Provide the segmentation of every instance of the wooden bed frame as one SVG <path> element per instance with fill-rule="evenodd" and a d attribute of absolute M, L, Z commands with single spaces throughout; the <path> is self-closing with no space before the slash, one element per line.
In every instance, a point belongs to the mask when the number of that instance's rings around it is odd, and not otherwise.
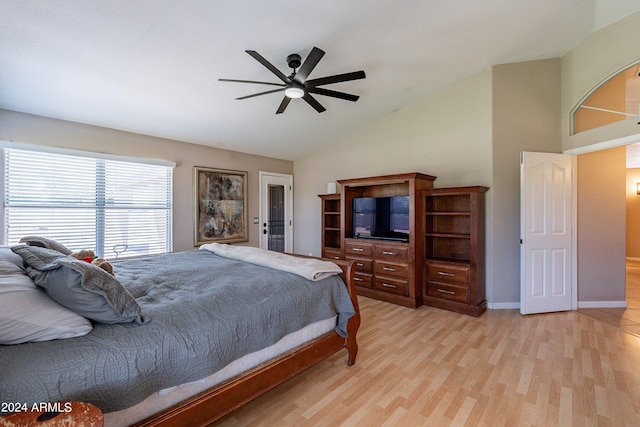
<path fill-rule="evenodd" d="M 139 422 L 133 425 L 138 427 L 187 425 L 192 426 L 205 426 L 219 419 L 291 378 L 344 348 L 348 351 L 347 365 L 352 366 L 355 362 L 358 349 L 356 338 L 357 331 L 360 325 L 360 315 L 354 281 L 354 261 L 331 260 L 343 268 L 342 276 L 347 286 L 356 314 L 349 320 L 347 328 L 348 338 L 343 338 L 332 331 L 252 369 Z"/>

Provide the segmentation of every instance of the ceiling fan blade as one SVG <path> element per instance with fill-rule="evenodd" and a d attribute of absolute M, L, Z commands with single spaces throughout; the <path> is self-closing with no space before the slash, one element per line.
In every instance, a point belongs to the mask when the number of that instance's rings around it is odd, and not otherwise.
<path fill-rule="evenodd" d="M 361 70 L 361 71 L 347 73 L 331 76 L 315 79 L 310 80 L 306 81 L 306 85 L 308 88 L 323 85 L 342 82 L 366 78 L 365 72 Z"/>
<path fill-rule="evenodd" d="M 246 50 L 246 52 L 268 69 L 274 74 L 281 80 L 285 83 L 290 83 L 289 79 L 279 70 L 273 65 L 258 53 L 252 50 Z"/>
<path fill-rule="evenodd" d="M 226 82 L 248 83 L 255 84 L 273 85 L 276 86 L 285 86 L 284 84 L 280 83 L 267 82 L 257 81 L 244 80 L 230 79 L 218 79 L 219 81 Z"/>
<path fill-rule="evenodd" d="M 280 114 L 283 113 L 286 108 L 291 100 L 292 99 L 284 95 L 284 97 L 277 111 L 276 110 L 276 114 Z"/>
<path fill-rule="evenodd" d="M 326 110 L 318 101 L 307 92 L 303 97 L 304 100 L 310 105 L 318 112 L 321 113 Z"/>
<path fill-rule="evenodd" d="M 304 62 L 294 76 L 293 80 L 300 84 L 304 84 L 308 76 L 322 58 L 326 52 L 314 46 L 312 50 L 307 57 Z"/>
<path fill-rule="evenodd" d="M 268 94 L 282 91 L 285 89 L 283 88 L 279 88 L 281 89 L 276 89 L 259 93 L 256 93 L 254 94 L 241 97 L 235 98 L 237 100 L 241 100 L 250 98 L 254 97 Z"/>
<path fill-rule="evenodd" d="M 328 96 L 341 99 L 356 102 L 359 98 L 359 96 L 341 92 L 320 88 L 313 87 L 308 89 L 308 92 L 320 95 Z"/>

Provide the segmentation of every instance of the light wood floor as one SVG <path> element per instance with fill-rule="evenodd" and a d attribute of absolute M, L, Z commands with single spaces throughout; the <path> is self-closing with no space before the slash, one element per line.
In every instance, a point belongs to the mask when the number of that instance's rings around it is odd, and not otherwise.
<path fill-rule="evenodd" d="M 335 355 L 228 416 L 215 425 L 223 427 L 242 426 L 508 426 L 640 426 L 640 338 L 598 319 L 576 312 L 521 316 L 517 310 L 488 310 L 480 319 L 428 307 L 415 310 L 361 297 L 362 324 L 359 335 L 360 351 L 355 365 L 347 368 L 344 351 Z"/>
<path fill-rule="evenodd" d="M 598 319 L 602 321 L 617 327 L 627 332 L 640 337 L 640 262 L 636 261 L 626 261 L 626 296 L 627 308 L 601 308 L 579 309 L 579 312 Z"/>

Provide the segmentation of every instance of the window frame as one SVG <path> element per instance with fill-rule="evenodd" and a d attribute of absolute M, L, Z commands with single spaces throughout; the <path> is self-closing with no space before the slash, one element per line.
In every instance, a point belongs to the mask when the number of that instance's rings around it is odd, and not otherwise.
<path fill-rule="evenodd" d="M 640 79 L 640 60 L 637 60 L 614 71 L 602 79 L 583 96 L 570 111 L 570 118 L 569 122 L 570 126 L 569 133 L 570 137 L 590 130 L 609 125 L 618 121 L 634 119 L 640 124 L 640 113 L 636 114 L 628 111 L 613 111 L 592 106 L 585 106 L 592 96 L 608 85 L 612 80 L 633 68 L 636 68 L 635 73 L 635 77 Z M 588 129 L 581 130 L 577 130 L 576 115 L 582 108 L 589 108 L 595 110 L 599 110 L 603 113 L 626 116 L 618 120 L 611 120 L 607 123 L 602 124 Z M 627 96 L 630 96 L 627 91 Z M 640 111 L 640 106 L 638 107 Z"/>
<path fill-rule="evenodd" d="M 166 197 L 166 208 L 144 206 L 144 200 L 140 200 L 139 204 L 134 202 L 131 208 L 141 213 L 161 210 L 166 213 L 161 215 L 166 219 L 166 234 L 161 241 L 167 252 L 173 251 L 173 219 L 174 215 L 173 192 L 173 185 L 175 162 L 162 160 L 123 156 L 85 151 L 0 141 L 0 196 L 2 200 L 0 207 L 0 238 L 3 245 L 14 244 L 18 242 L 8 242 L 9 237 L 7 232 L 6 213 L 7 203 L 5 159 L 6 149 L 13 149 L 31 152 L 35 154 L 45 155 L 49 153 L 66 156 L 82 157 L 96 161 L 95 166 L 96 175 L 102 170 L 105 185 L 110 185 L 107 170 L 104 165 L 111 161 L 131 163 L 140 166 L 157 166 L 167 168 L 164 172 L 159 171 L 166 174 L 166 186 L 162 192 Z M 88 209 L 95 209 L 96 214 L 94 236 L 87 240 L 95 241 L 96 248 L 90 247 L 84 249 L 94 249 L 98 256 L 104 257 L 102 250 L 104 250 L 105 238 L 114 227 L 108 227 L 104 219 L 108 212 L 104 191 L 99 188 L 103 187 L 96 182 L 94 186 L 95 204 L 88 205 Z M 108 254 L 107 259 L 124 258 L 132 258 L 136 256 L 116 253 L 116 255 Z M 52 209 L 65 208 L 52 202 Z M 127 234 L 134 228 L 127 227 Z M 152 254 L 162 253 L 155 249 Z M 68 208 L 74 209 L 73 203 Z M 135 178 L 131 182 L 136 184 Z M 69 248 L 73 250 L 82 248 Z M 77 207 L 84 206 L 80 203 Z"/>

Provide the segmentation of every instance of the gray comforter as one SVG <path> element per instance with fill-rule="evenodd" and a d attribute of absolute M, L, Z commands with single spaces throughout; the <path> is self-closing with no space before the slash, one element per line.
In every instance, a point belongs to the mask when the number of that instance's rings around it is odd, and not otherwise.
<path fill-rule="evenodd" d="M 235 359 L 273 344 L 286 335 L 316 321 L 338 316 L 336 331 L 346 337 L 346 322 L 355 313 L 345 286 L 338 275 L 314 283 L 293 274 L 220 257 L 208 251 L 196 250 L 115 263 L 115 275 L 134 296 L 150 320 L 147 324 L 95 324 L 93 331 L 84 337 L 0 347 L 0 401 L 28 403 L 66 401 L 85 401 L 95 405 L 105 412 L 116 411 L 136 404 L 157 390 L 206 377 Z"/>

